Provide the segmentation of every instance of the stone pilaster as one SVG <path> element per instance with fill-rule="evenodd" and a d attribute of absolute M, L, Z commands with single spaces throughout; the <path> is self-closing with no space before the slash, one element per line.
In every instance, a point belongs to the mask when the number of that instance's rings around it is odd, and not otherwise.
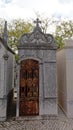
<path fill-rule="evenodd" d="M 20 63 L 18 63 L 17 70 L 17 85 L 16 83 L 17 89 L 17 100 L 16 113 L 16 117 L 19 117 L 19 97 L 20 93 L 19 95 L 20 82 Z"/>

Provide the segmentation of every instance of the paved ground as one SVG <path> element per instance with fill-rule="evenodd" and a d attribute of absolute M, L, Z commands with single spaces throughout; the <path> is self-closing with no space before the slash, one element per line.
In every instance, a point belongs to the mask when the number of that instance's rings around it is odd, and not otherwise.
<path fill-rule="evenodd" d="M 61 112 L 63 111 L 59 111 L 59 116 L 57 117 L 50 117 L 46 116 L 48 117 L 44 117 L 40 118 L 42 117 L 38 118 L 39 117 L 35 118 L 33 117 L 29 118 L 31 117 L 27 118 L 28 117 L 24 118 L 19 118 L 17 121 L 15 118 L 11 118 L 4 122 L 0 122 L 0 130 L 73 130 L 73 119 L 69 119 Z"/>

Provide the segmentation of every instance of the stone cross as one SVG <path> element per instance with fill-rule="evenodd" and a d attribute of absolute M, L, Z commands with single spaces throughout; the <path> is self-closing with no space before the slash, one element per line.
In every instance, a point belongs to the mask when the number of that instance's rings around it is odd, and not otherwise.
<path fill-rule="evenodd" d="M 41 23 L 41 22 L 38 17 L 35 22 L 34 20 L 34 23 L 36 23 L 36 26 L 39 27 L 39 23 Z"/>

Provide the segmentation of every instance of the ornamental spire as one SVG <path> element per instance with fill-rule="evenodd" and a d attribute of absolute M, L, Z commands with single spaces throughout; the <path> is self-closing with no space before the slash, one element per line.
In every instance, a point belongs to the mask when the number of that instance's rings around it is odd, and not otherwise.
<path fill-rule="evenodd" d="M 7 25 L 7 21 L 5 21 L 4 30 L 4 32 L 3 37 L 5 42 L 7 43 L 8 41 L 8 36 Z"/>

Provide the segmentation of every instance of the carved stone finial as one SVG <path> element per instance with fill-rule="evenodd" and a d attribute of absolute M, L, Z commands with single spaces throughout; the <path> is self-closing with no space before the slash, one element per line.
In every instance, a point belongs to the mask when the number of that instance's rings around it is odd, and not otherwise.
<path fill-rule="evenodd" d="M 41 23 L 41 22 L 38 17 L 35 22 L 34 20 L 34 23 L 36 23 L 36 26 L 39 27 L 39 23 Z"/>
<path fill-rule="evenodd" d="M 7 43 L 8 39 L 8 35 L 7 26 L 7 21 L 5 21 L 4 32 L 3 37 L 5 42 Z"/>

